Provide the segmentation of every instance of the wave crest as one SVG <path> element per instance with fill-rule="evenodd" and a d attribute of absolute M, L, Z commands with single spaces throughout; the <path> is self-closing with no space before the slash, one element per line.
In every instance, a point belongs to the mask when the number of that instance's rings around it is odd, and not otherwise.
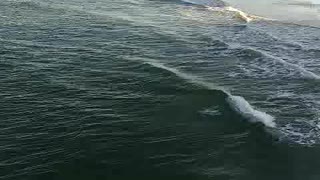
<path fill-rule="evenodd" d="M 244 117 L 250 121 L 255 122 L 261 122 L 265 125 L 269 127 L 275 127 L 276 125 L 276 123 L 274 121 L 274 117 L 264 112 L 254 109 L 243 97 L 239 96 L 234 96 L 230 95 L 227 100 L 228 100 L 228 103 L 231 104 L 232 108 L 239 113 Z"/>

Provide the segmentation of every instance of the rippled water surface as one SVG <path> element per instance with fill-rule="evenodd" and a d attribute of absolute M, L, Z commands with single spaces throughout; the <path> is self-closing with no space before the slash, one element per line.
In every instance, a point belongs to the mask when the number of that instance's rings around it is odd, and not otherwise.
<path fill-rule="evenodd" d="M 272 6 L 283 10 L 278 14 L 260 10 L 264 1 L 253 3 L 249 0 L 240 3 L 235 1 L 178 0 L 8 0 L 0 0 L 0 174 L 0 179 L 8 180 L 63 179 L 163 179 L 266 180 L 320 180 L 320 52 L 319 3 L 300 1 L 269 3 L 264 9 Z"/>

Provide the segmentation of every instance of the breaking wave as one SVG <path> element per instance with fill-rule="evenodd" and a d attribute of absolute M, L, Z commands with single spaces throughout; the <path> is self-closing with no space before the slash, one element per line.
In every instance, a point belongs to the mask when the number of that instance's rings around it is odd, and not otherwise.
<path fill-rule="evenodd" d="M 274 117 L 262 111 L 256 109 L 247 101 L 243 97 L 239 96 L 235 96 L 228 92 L 222 88 L 206 82 L 197 77 L 182 72 L 177 69 L 166 66 L 162 64 L 156 62 L 144 61 L 144 63 L 148 64 L 154 67 L 162 69 L 168 71 L 185 80 L 190 82 L 191 83 L 198 85 L 211 90 L 216 90 L 221 91 L 225 94 L 227 95 L 227 101 L 233 110 L 234 110 L 246 119 L 250 121 L 251 122 L 255 123 L 259 122 L 264 124 L 265 126 L 273 128 L 276 127 L 276 123 L 274 121 Z"/>

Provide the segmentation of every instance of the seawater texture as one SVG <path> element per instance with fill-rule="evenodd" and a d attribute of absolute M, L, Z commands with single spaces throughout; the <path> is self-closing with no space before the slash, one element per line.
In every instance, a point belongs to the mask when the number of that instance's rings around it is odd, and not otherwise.
<path fill-rule="evenodd" d="M 0 180 L 77 179 L 177 179 L 290 180 L 311 180 L 320 178 L 320 56 L 319 1 L 280 1 L 228 0 L 224 1 L 204 0 L 67 0 L 0 0 L 0 9 Z"/>

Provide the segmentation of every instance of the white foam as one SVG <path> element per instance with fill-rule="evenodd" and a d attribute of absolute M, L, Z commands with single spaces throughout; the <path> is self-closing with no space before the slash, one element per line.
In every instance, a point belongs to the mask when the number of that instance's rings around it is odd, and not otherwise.
<path fill-rule="evenodd" d="M 274 121 L 274 117 L 264 112 L 254 109 L 243 97 L 239 96 L 237 96 L 229 95 L 228 100 L 229 104 L 231 104 L 233 109 L 237 111 L 239 113 L 244 117 L 249 120 L 253 122 L 261 122 L 265 125 L 269 127 L 275 127 L 276 125 L 276 123 Z"/>
<path fill-rule="evenodd" d="M 234 8 L 230 6 L 222 7 L 212 7 L 208 6 L 207 9 L 209 10 L 221 12 L 230 12 L 234 13 L 237 17 L 244 21 L 248 23 L 255 19 L 257 19 L 253 16 L 249 15 L 246 13 L 238 9 Z"/>
<path fill-rule="evenodd" d="M 319 141 L 319 138 L 320 132 L 318 128 L 316 126 L 312 125 L 308 128 L 305 128 L 301 127 L 301 125 L 298 127 L 294 127 L 291 123 L 279 128 L 280 132 L 282 133 L 283 137 L 290 139 L 288 140 L 292 140 L 296 143 L 303 145 L 313 145 L 317 143 L 318 145 Z"/>
<path fill-rule="evenodd" d="M 255 17 L 251 16 L 244 12 L 238 9 L 234 8 L 230 6 L 224 8 L 225 10 L 237 13 L 238 17 L 239 17 L 245 21 L 247 22 L 251 22 L 254 18 Z"/>
<path fill-rule="evenodd" d="M 234 110 L 241 114 L 244 118 L 248 119 L 251 122 L 260 122 L 269 127 L 274 127 L 277 125 L 274 121 L 274 117 L 264 112 L 255 109 L 244 98 L 240 96 L 234 96 L 222 88 L 206 82 L 202 80 L 195 76 L 186 74 L 176 69 L 169 67 L 166 66 L 162 64 L 155 62 L 143 61 L 146 63 L 152 66 L 159 68 L 164 69 L 173 73 L 181 78 L 203 87 L 214 90 L 219 90 L 223 92 L 228 95 L 228 102 Z"/>

